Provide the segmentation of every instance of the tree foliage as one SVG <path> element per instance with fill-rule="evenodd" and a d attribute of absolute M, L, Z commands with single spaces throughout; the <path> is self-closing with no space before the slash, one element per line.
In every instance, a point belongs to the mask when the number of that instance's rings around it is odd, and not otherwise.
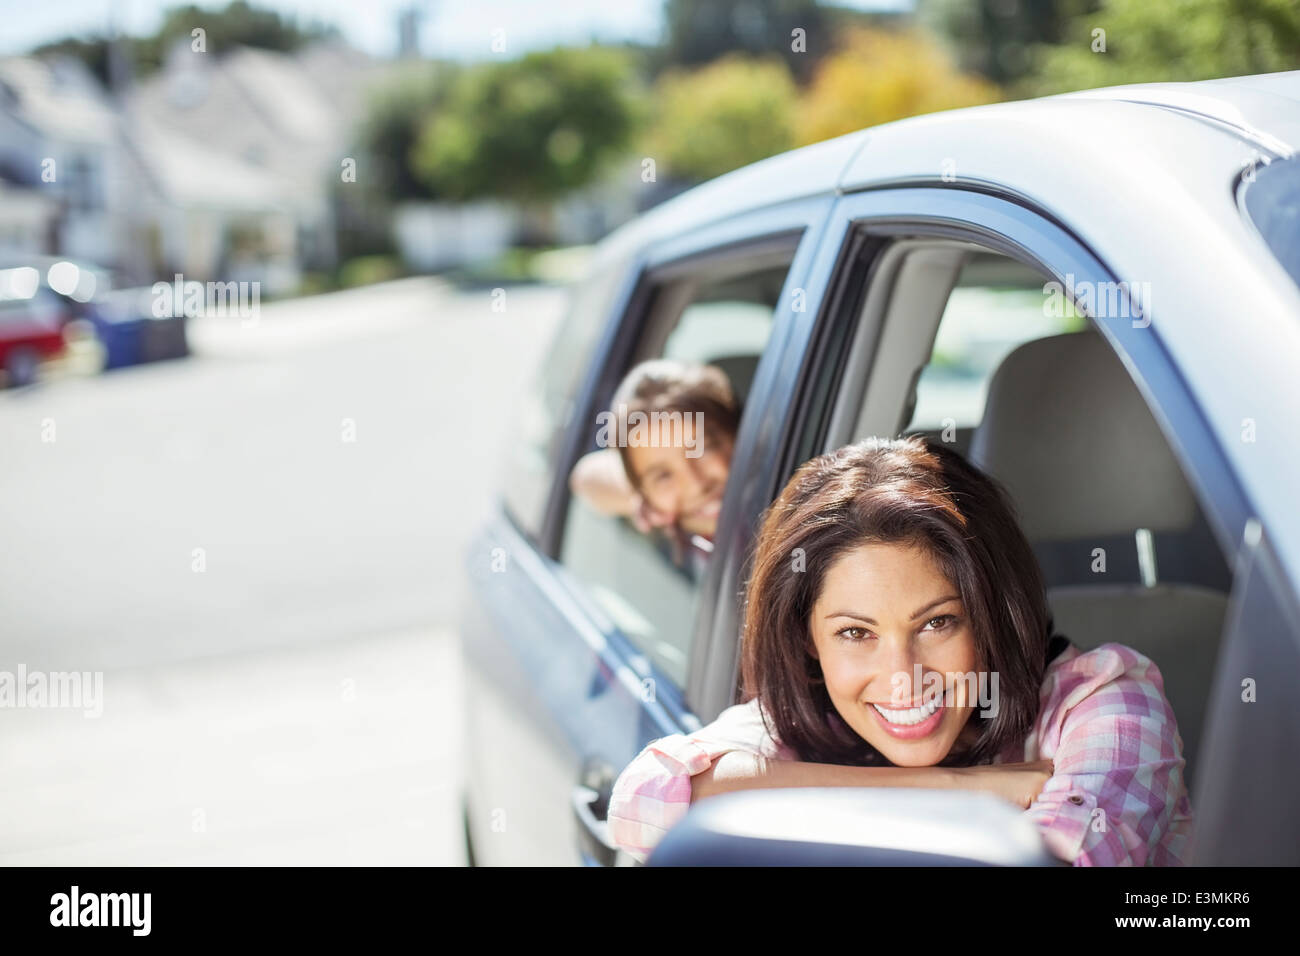
<path fill-rule="evenodd" d="M 518 60 L 474 66 L 459 74 L 446 92 L 444 105 L 424 125 L 411 155 L 414 173 L 434 194 L 459 201 L 494 195 L 528 203 L 550 199 L 589 183 L 629 140 L 635 123 L 637 107 L 626 56 L 614 50 L 594 46 L 531 53 Z"/>
<path fill-rule="evenodd" d="M 947 0 L 919 0 L 916 17 L 923 28 L 940 36 L 954 53 L 958 67 L 964 71 L 977 73 L 1000 85 L 1012 85 L 1025 78 L 1033 68 L 1034 45 L 1059 43 L 1064 39 L 1070 18 L 1095 11 L 1101 0 Z"/>
<path fill-rule="evenodd" d="M 913 30 L 902 31 L 861 29 L 853 31 L 839 50 L 822 61 L 800 105 L 797 116 L 797 143 L 809 144 L 866 127 L 921 114 L 994 102 L 1002 97 L 997 87 L 983 78 L 958 72 L 943 50 L 927 35 Z"/>
<path fill-rule="evenodd" d="M 1105 0 L 1099 12 L 1075 16 L 1067 26 L 1066 42 L 1036 49 L 1034 77 L 1028 92 L 1042 94 L 1140 82 L 1197 80 L 1289 70 L 1300 67 L 1300 5 L 1293 0 L 1170 0 L 1156 5 L 1145 0 Z M 1096 30 L 1104 30 L 1104 51 L 1098 49 Z"/>
<path fill-rule="evenodd" d="M 797 90 L 789 71 L 780 58 L 757 59 L 732 55 L 695 71 L 672 70 L 661 77 L 655 91 L 656 114 L 646 142 L 647 154 L 670 174 L 689 179 L 704 180 L 793 147 Z"/>
<path fill-rule="evenodd" d="M 138 75 L 149 73 L 160 67 L 171 44 L 179 40 L 190 41 L 194 29 L 203 28 L 207 53 L 219 54 L 239 45 L 289 52 L 313 40 L 339 36 L 334 27 L 313 23 L 300 26 L 297 21 L 274 10 L 255 7 L 243 0 L 235 0 L 224 8 L 217 10 L 203 9 L 190 3 L 167 10 L 157 31 L 146 37 L 122 37 L 117 41 L 133 72 Z M 104 84 L 109 84 L 111 38 L 103 35 L 81 38 L 69 38 L 40 46 L 33 51 L 36 55 L 68 55 L 81 59 Z"/>
<path fill-rule="evenodd" d="M 368 188 L 391 200 L 438 198 L 427 181 L 412 170 L 412 155 L 424 128 L 443 105 L 454 71 L 450 65 L 414 61 L 400 67 L 381 85 L 371 92 L 357 135 L 358 142 L 372 172 L 364 179 Z"/>
<path fill-rule="evenodd" d="M 732 54 L 781 57 L 790 71 L 800 80 L 806 79 L 819 56 L 830 47 L 832 24 L 827 10 L 814 0 L 668 0 L 664 8 L 666 36 L 663 53 L 667 64 L 683 67 L 700 67 Z M 794 50 L 792 33 L 796 30 L 802 31 L 803 51 Z"/>

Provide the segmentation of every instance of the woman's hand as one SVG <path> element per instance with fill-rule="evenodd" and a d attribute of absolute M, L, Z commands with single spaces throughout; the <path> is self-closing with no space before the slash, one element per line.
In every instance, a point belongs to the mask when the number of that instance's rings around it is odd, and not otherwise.
<path fill-rule="evenodd" d="M 1007 764 L 979 765 L 970 767 L 952 768 L 960 788 L 992 793 L 1026 809 L 1040 793 L 1053 772 L 1053 762 L 1046 760 Z"/>

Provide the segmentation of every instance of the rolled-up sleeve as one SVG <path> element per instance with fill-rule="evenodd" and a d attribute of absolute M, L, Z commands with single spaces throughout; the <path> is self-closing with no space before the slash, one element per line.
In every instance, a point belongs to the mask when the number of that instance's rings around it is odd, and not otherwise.
<path fill-rule="evenodd" d="M 1039 827 L 1051 853 L 1076 866 L 1183 865 L 1192 816 L 1183 776 L 1185 761 L 1173 711 L 1163 693 L 1163 681 L 1155 664 L 1140 653 L 1118 644 L 1106 644 L 1087 652 L 1073 655 L 1053 671 L 1045 688 L 1047 704 L 1040 725 L 1039 754 L 1053 760 L 1053 775 L 1026 812 Z"/>
<path fill-rule="evenodd" d="M 685 816 L 691 803 L 691 778 L 710 767 L 715 759 L 731 750 L 743 750 L 769 757 L 788 759 L 791 754 L 767 733 L 757 701 L 726 708 L 714 722 L 690 734 L 674 734 L 651 741 L 624 769 L 614 784 L 607 811 L 608 831 L 612 841 L 636 860 L 644 863 L 663 835 Z"/>

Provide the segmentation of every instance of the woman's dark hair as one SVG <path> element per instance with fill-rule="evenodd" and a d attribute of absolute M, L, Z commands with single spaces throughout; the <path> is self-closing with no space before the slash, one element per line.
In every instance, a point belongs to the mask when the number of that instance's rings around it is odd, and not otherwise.
<path fill-rule="evenodd" d="M 612 400 L 611 414 L 621 430 L 627 427 L 627 419 L 633 413 L 679 413 L 686 418 L 700 412 L 705 434 L 694 440 L 734 442 L 741 412 L 726 374 L 716 366 L 665 359 L 655 359 L 640 363 L 630 370 L 621 381 Z M 626 446 L 620 442 L 618 446 L 627 478 L 634 488 L 640 488 L 639 476 L 634 473 Z"/>
<path fill-rule="evenodd" d="M 812 459 L 800 467 L 765 514 L 752 563 L 743 630 L 742 665 L 745 700 L 760 697 L 772 734 L 807 761 L 843 764 L 886 764 L 885 758 L 846 724 L 831 703 L 813 648 L 810 619 L 828 568 L 844 553 L 864 543 L 916 543 L 926 548 L 958 591 L 972 626 L 982 667 L 999 675 L 997 716 L 971 715 L 980 724 L 980 737 L 969 750 L 951 752 L 940 764 L 971 765 L 984 762 L 1012 744 L 1022 744 L 1037 716 L 1051 622 L 1040 568 L 1003 488 L 948 447 L 919 438 L 867 440 Z"/>

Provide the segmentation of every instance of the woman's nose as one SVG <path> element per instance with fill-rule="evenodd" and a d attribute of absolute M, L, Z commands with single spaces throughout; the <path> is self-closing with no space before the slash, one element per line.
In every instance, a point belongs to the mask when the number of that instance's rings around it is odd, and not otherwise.
<path fill-rule="evenodd" d="M 881 662 L 884 678 L 888 681 L 892 692 L 897 694 L 903 702 L 912 702 L 921 694 L 922 688 L 916 685 L 915 676 L 915 665 L 917 661 L 910 635 L 900 637 L 884 637 L 882 644 L 883 658 Z"/>

